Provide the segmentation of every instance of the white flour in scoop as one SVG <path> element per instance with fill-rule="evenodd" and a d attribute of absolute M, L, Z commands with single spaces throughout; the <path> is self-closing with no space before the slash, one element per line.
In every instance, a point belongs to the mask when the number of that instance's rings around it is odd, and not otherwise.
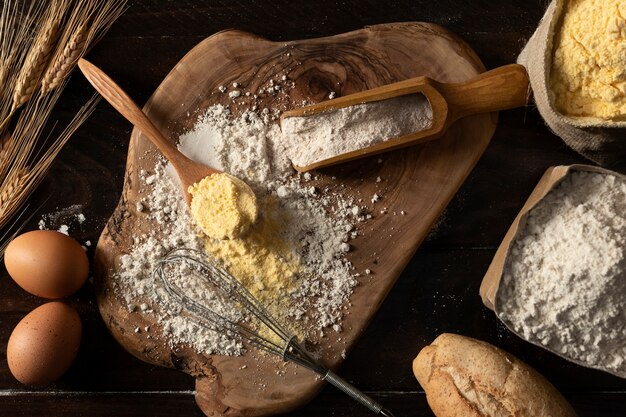
<path fill-rule="evenodd" d="M 423 94 L 413 94 L 385 100 L 346 107 L 309 116 L 284 118 L 281 125 L 289 155 L 296 166 L 308 166 L 315 162 L 360 149 L 394 138 L 428 129 L 432 125 L 433 115 L 430 103 Z"/>
<path fill-rule="evenodd" d="M 527 223 L 512 243 L 497 297 L 497 304 L 500 318 L 526 339 L 544 346 L 562 355 L 591 367 L 605 369 L 626 376 L 626 181 L 616 176 L 585 172 L 572 172 L 531 211 Z"/>

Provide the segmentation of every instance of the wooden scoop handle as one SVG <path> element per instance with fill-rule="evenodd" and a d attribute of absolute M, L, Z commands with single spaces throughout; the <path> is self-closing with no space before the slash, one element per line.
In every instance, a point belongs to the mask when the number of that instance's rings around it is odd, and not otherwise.
<path fill-rule="evenodd" d="M 109 77 L 100 69 L 88 61 L 81 58 L 78 62 L 78 66 L 87 79 L 96 90 L 122 115 L 142 132 L 176 168 L 185 165 L 187 158 L 170 143 L 154 125 L 132 99 Z"/>
<path fill-rule="evenodd" d="M 516 64 L 510 64 L 483 73 L 466 82 L 453 84 L 436 83 L 436 88 L 448 102 L 449 112 L 447 126 L 463 117 L 475 114 L 494 112 L 524 106 L 527 102 L 529 94 L 529 80 L 527 72 L 523 66 Z"/>

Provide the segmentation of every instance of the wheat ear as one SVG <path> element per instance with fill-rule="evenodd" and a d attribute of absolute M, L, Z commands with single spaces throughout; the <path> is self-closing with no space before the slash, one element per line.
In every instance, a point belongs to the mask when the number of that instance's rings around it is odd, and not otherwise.
<path fill-rule="evenodd" d="M 0 8 L 0 121 L 0 133 L 4 130 L 10 119 L 10 112 L 12 105 L 15 82 L 26 55 L 32 42 L 32 28 L 39 28 L 38 21 L 43 16 L 44 8 L 41 2 L 33 1 L 27 6 L 25 2 L 10 0 L 2 0 Z"/>
<path fill-rule="evenodd" d="M 126 0 L 76 0 L 74 8 L 68 18 L 63 31 L 59 38 L 58 46 L 50 58 L 50 64 L 46 69 L 41 82 L 41 94 L 44 95 L 55 89 L 62 81 L 66 79 L 75 66 L 79 58 L 85 55 L 92 45 L 100 39 L 125 9 Z"/>
<path fill-rule="evenodd" d="M 43 27 L 28 54 L 23 67 L 17 79 L 13 96 L 12 112 L 20 107 L 31 98 L 39 85 L 40 80 L 42 73 L 46 67 L 57 38 L 59 27 L 59 23 L 53 19 L 48 19 L 47 23 Z"/>
<path fill-rule="evenodd" d="M 11 136 L 9 132 L 7 132 L 3 134 L 0 134 L 1 138 L 0 143 L 0 165 L 4 165 L 8 164 L 9 149 L 11 138 Z"/>
<path fill-rule="evenodd" d="M 27 168 L 23 167 L 11 174 L 2 185 L 2 189 L 0 193 L 0 218 L 4 218 L 7 213 L 12 213 L 16 207 L 20 205 L 25 196 L 26 186 L 30 178 L 30 172 Z"/>
<path fill-rule="evenodd" d="M 0 91 L 5 89 L 7 85 L 8 77 L 9 73 L 9 69 L 7 65 L 2 65 L 4 64 L 0 63 Z"/>
<path fill-rule="evenodd" d="M 65 79 L 74 66 L 74 65 L 83 54 L 87 45 L 87 37 L 89 30 L 88 21 L 84 21 L 72 35 L 62 51 L 50 65 L 43 76 L 41 83 L 41 93 L 45 94 L 54 89 Z"/>

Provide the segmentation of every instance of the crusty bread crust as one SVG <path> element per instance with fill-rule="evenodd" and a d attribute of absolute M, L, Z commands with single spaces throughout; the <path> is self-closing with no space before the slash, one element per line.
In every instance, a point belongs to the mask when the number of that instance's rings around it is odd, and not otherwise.
<path fill-rule="evenodd" d="M 576 417 L 576 413 L 555 387 L 536 371 L 515 357 L 485 342 L 459 335 L 444 333 L 435 339 L 432 344 L 423 348 L 413 362 L 413 372 L 426 393 L 428 402 L 436 417 Z"/>

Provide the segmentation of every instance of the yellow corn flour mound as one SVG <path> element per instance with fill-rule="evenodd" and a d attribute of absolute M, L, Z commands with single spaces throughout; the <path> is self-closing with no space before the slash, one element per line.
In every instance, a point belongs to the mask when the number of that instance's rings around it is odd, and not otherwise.
<path fill-rule="evenodd" d="M 216 239 L 234 239 L 246 233 L 252 224 L 256 221 L 257 213 L 256 197 L 243 181 L 225 173 L 220 173 L 207 176 L 199 182 L 189 187 L 188 191 L 192 196 L 190 208 L 193 219 L 207 236 Z"/>
<path fill-rule="evenodd" d="M 205 250 L 221 261 L 231 275 L 238 279 L 257 299 L 267 305 L 271 304 L 292 292 L 295 288 L 294 276 L 301 271 L 301 265 L 294 251 L 293 245 L 282 237 L 281 228 L 282 222 L 275 198 L 268 196 L 259 199 L 261 215 L 245 237 L 226 240 L 212 239 L 205 239 Z"/>
<path fill-rule="evenodd" d="M 206 235 L 204 245 L 205 251 L 221 262 L 231 275 L 241 282 L 252 294 L 275 314 L 282 316 L 286 308 L 281 301 L 295 290 L 295 275 L 303 271 L 292 243 L 284 239 L 281 227 L 285 223 L 275 197 L 267 196 L 257 199 L 248 187 L 241 180 L 224 173 L 210 175 L 188 189 L 192 195 L 191 212 L 194 220 Z"/>
<path fill-rule="evenodd" d="M 554 52 L 550 80 L 551 88 L 554 93 L 554 104 L 561 113 L 570 116 L 579 116 L 596 117 L 609 120 L 626 120 L 626 1 L 614 0 L 568 0 L 564 6 L 561 25 L 554 40 Z"/>

